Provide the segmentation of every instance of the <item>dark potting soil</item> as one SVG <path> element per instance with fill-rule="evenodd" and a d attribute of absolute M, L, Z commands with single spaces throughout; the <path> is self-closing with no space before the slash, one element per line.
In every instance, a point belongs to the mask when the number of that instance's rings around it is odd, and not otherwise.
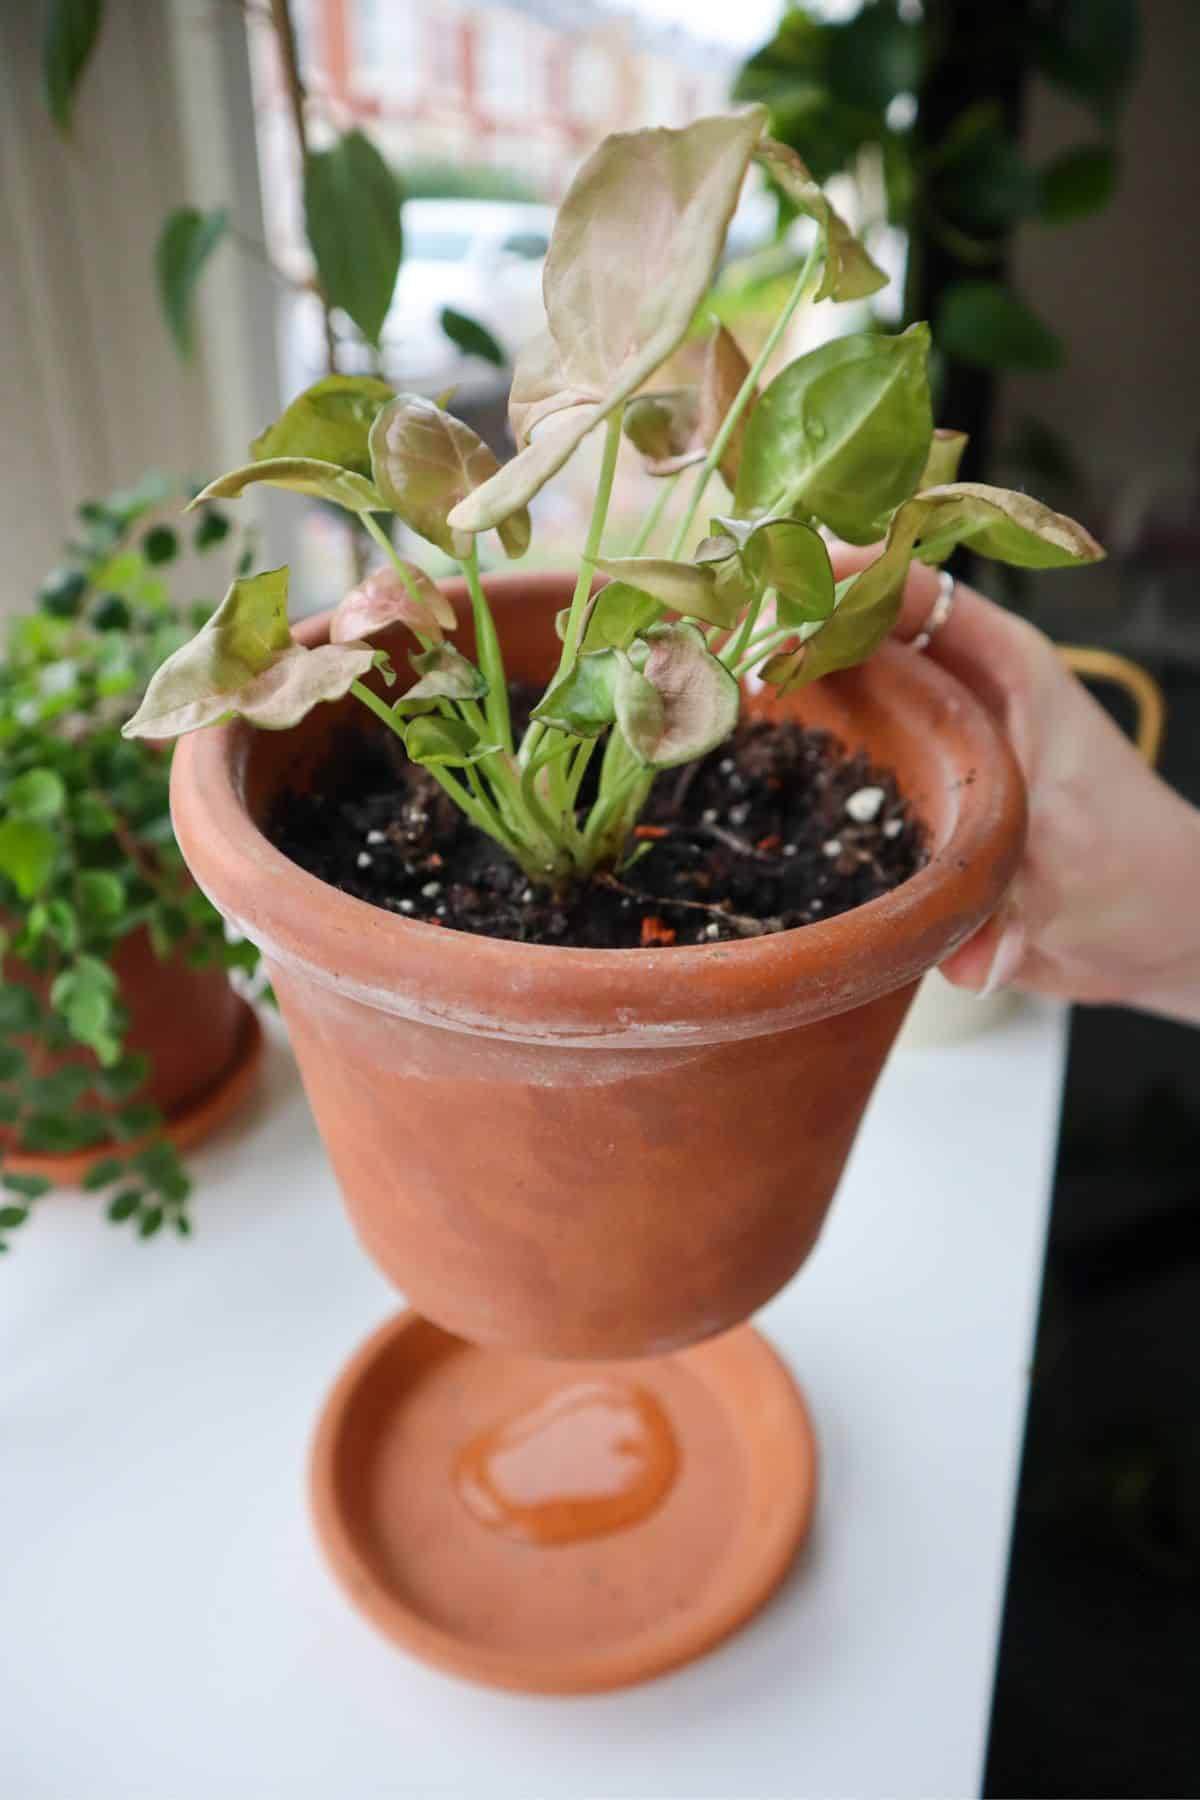
<path fill-rule="evenodd" d="M 428 774 L 392 751 L 385 731 L 355 733 L 314 791 L 281 795 L 267 829 L 280 850 L 312 874 L 353 896 L 426 923 L 517 941 L 608 948 L 704 943 L 783 930 L 834 916 L 880 896 L 910 877 L 925 862 L 924 833 L 899 792 L 895 777 L 821 730 L 745 721 L 732 738 L 695 764 L 660 773 L 635 837 L 636 860 L 618 874 L 601 874 L 575 895 L 559 900 L 532 886 L 501 849 L 465 820 Z M 513 690 L 514 719 L 527 713 L 531 696 Z"/>

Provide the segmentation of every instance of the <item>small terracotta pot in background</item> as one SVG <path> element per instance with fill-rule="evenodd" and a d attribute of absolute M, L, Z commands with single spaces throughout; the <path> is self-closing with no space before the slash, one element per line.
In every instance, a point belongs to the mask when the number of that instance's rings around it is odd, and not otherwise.
<path fill-rule="evenodd" d="M 254 1075 L 261 1047 L 261 1030 L 252 1009 L 234 990 L 224 969 L 216 966 L 193 968 L 180 950 L 163 960 L 156 955 L 146 929 L 138 928 L 119 943 L 111 959 L 121 998 L 130 1018 L 125 1048 L 148 1057 L 151 1069 L 145 1085 L 120 1104 L 149 1101 L 164 1114 L 166 1132 L 180 1149 L 199 1140 L 239 1103 Z M 113 1146 L 106 1142 L 84 1150 L 62 1153 L 5 1150 L 6 1165 L 14 1172 L 45 1174 L 69 1186 Z M 22 980 L 39 989 L 46 986 L 10 957 L 4 971 L 5 980 Z M 82 1050 L 55 1058 L 54 1068 L 73 1061 L 91 1062 L 90 1052 Z M 117 1108 L 94 1096 L 86 1103 L 103 1115 Z M 140 1141 L 121 1143 L 122 1154 L 136 1150 Z"/>

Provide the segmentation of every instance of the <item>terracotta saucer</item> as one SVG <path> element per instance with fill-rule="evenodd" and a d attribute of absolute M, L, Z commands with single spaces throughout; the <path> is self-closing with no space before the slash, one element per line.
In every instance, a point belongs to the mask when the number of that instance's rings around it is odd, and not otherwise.
<path fill-rule="evenodd" d="M 241 1105 L 256 1080 L 264 1048 L 264 1033 L 256 1011 L 247 1004 L 237 1050 L 233 1059 L 221 1077 L 193 1103 L 167 1118 L 163 1133 L 179 1151 L 191 1147 L 215 1131 Z M 5 1152 L 5 1168 L 11 1172 L 44 1175 L 65 1189 L 78 1184 L 93 1163 L 113 1155 L 132 1156 L 160 1134 L 153 1132 L 136 1139 L 122 1142 L 106 1141 L 78 1151 L 60 1153 L 17 1151 Z"/>
<path fill-rule="evenodd" d="M 781 1582 L 810 1528 L 816 1495 L 816 1449 L 807 1409 L 786 1367 L 748 1325 L 666 1359 L 568 1365 L 476 1348 L 406 1311 L 375 1332 L 348 1365 L 327 1403 L 315 1438 L 311 1471 L 315 1522 L 326 1556 L 351 1599 L 386 1635 L 425 1661 L 454 1674 L 499 1687 L 543 1693 L 597 1692 L 646 1680 L 704 1654 L 761 1607 Z M 633 1524 L 566 1542 L 531 1543 L 482 1522 L 455 1484 L 465 1448 L 515 1418 L 544 1417 L 581 1390 L 608 1392 L 634 1389 L 675 1440 L 675 1473 L 661 1498 Z M 578 1475 L 560 1437 L 549 1489 Z"/>

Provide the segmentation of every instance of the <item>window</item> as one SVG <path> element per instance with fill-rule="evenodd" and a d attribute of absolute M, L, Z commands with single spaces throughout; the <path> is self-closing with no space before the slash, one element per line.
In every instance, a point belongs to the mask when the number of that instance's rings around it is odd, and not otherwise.
<path fill-rule="evenodd" d="M 400 104 L 416 99 L 424 85 L 423 44 L 416 8 L 399 0 L 354 0 L 350 28 L 353 85 L 357 89 Z"/>
<path fill-rule="evenodd" d="M 611 55 L 597 44 L 581 43 L 571 50 L 569 75 L 570 113 L 574 121 L 601 128 L 611 117 L 616 107 L 616 90 L 615 69 Z"/>
<path fill-rule="evenodd" d="M 540 106 L 544 91 L 544 48 L 538 36 L 527 28 L 526 23 L 506 10 L 498 13 L 480 12 L 477 17 L 478 73 L 478 99 L 487 111 L 504 115 L 522 115 Z"/>

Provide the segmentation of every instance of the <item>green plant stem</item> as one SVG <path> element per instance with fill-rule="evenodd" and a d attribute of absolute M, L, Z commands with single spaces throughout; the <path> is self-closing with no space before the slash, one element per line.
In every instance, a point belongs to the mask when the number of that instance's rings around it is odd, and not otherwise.
<path fill-rule="evenodd" d="M 805 260 L 791 293 L 735 397 L 699 471 L 688 505 L 674 535 L 668 554 L 673 558 L 678 557 L 688 537 L 710 479 L 718 466 L 741 416 L 757 389 L 758 381 L 793 315 L 807 294 L 825 250 L 824 233 L 818 235 Z"/>
<path fill-rule="evenodd" d="M 798 640 L 801 644 L 816 633 L 816 629 L 825 621 L 815 621 L 802 626 L 782 627 L 765 632 L 752 642 L 747 653 L 739 664 L 732 668 L 733 675 L 740 680 L 761 662 L 769 650 L 789 640 Z"/>
<path fill-rule="evenodd" d="M 498 818 L 446 769 L 432 764 L 422 764 L 465 815 L 481 830 L 498 842 L 525 867 L 527 860 L 522 848 L 500 824 Z M 350 691 L 399 737 L 403 740 L 403 727 L 389 706 L 360 681 L 354 681 Z"/>
<path fill-rule="evenodd" d="M 585 610 L 595 572 L 594 563 L 600 549 L 611 496 L 621 438 L 623 407 L 618 407 L 608 419 L 600 471 L 584 549 L 568 616 L 563 645 L 555 680 L 559 679 L 573 664 L 578 653 Z M 547 728 L 539 721 L 534 721 L 525 735 L 520 750 L 521 763 L 529 764 Z M 562 794 L 556 790 L 556 802 L 562 804 Z"/>
<path fill-rule="evenodd" d="M 490 728 L 507 753 L 513 753 L 513 740 L 506 674 L 501 648 L 492 613 L 480 580 L 477 541 L 473 539 L 470 552 L 460 563 L 472 604 L 476 641 L 476 653 L 480 669 L 490 686 L 485 702 L 485 711 Z"/>
<path fill-rule="evenodd" d="M 422 607 L 423 603 L 409 572 L 389 536 L 379 524 L 377 518 L 368 512 L 359 515 L 367 532 L 383 550 L 416 607 Z M 432 647 L 432 640 L 414 629 L 414 633 L 425 650 Z"/>
<path fill-rule="evenodd" d="M 671 477 L 657 479 L 658 492 L 641 525 L 628 553 L 632 556 L 640 555 L 646 548 L 658 527 L 678 487 L 684 471 L 679 469 Z"/>
<path fill-rule="evenodd" d="M 575 661 L 582 632 L 584 612 L 595 573 L 594 563 L 600 549 L 611 496 L 622 432 L 623 407 L 618 406 L 608 420 L 600 471 L 580 568 L 570 607 L 558 672 L 561 676 Z"/>
<path fill-rule="evenodd" d="M 732 669 L 744 654 L 762 610 L 772 590 L 761 589 L 748 607 L 740 628 L 720 658 Z"/>

